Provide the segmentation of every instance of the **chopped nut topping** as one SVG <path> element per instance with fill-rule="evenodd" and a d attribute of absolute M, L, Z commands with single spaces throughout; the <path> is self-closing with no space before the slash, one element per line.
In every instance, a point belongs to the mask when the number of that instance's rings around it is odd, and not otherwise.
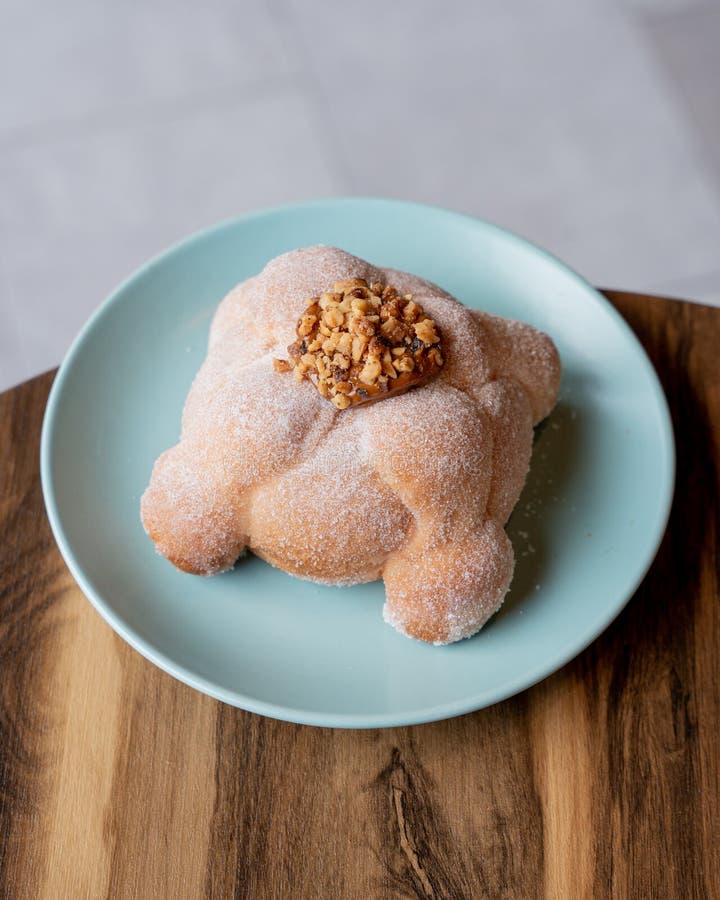
<path fill-rule="evenodd" d="M 437 373 L 444 363 L 441 347 L 441 336 L 436 324 L 408 294 L 401 296 L 393 285 L 369 284 L 363 279 L 347 279 L 334 284 L 332 290 L 307 300 L 305 312 L 299 318 L 296 331 L 297 340 L 288 347 L 289 361 L 276 359 L 273 364 L 277 372 L 293 371 L 298 380 L 310 379 L 322 395 L 329 399 L 339 410 L 399 393 L 425 381 Z"/>
<path fill-rule="evenodd" d="M 410 356 L 407 355 L 395 361 L 394 366 L 397 371 L 402 372 L 409 372 L 413 371 L 414 367 L 414 359 Z"/>
<path fill-rule="evenodd" d="M 350 331 L 353 333 L 370 337 L 375 333 L 375 325 L 370 317 L 355 315 L 350 319 L 349 326 Z"/>
<path fill-rule="evenodd" d="M 395 317 L 389 317 L 383 324 L 381 328 L 381 334 L 393 344 L 400 345 L 408 333 L 408 329 Z"/>
<path fill-rule="evenodd" d="M 425 319 L 413 325 L 413 327 L 417 336 L 424 344 L 428 345 L 436 344 L 439 340 L 435 330 L 435 326 L 433 320 Z"/>
<path fill-rule="evenodd" d="M 344 314 L 337 305 L 336 307 L 330 308 L 324 313 L 323 320 L 328 327 L 332 329 L 340 326 L 344 324 Z"/>
<path fill-rule="evenodd" d="M 349 357 L 352 353 L 352 349 L 354 338 L 350 333 L 342 333 L 337 342 L 337 349 Z"/>
<path fill-rule="evenodd" d="M 378 379 L 382 371 L 382 364 L 375 358 L 369 358 L 358 376 L 359 380 L 368 385 L 374 384 Z"/>
<path fill-rule="evenodd" d="M 332 334 L 322 342 L 322 349 L 323 353 L 329 356 L 334 353 L 337 343 L 337 336 Z"/>
<path fill-rule="evenodd" d="M 350 279 L 338 282 L 335 284 L 333 290 L 344 295 L 352 293 L 354 289 L 359 288 L 366 290 L 368 289 L 367 282 L 363 279 Z"/>
<path fill-rule="evenodd" d="M 353 362 L 357 363 L 361 361 L 369 342 L 367 337 L 360 335 L 352 337 L 352 356 Z"/>
<path fill-rule="evenodd" d="M 299 336 L 307 336 L 313 331 L 317 321 L 317 317 L 312 314 L 306 313 L 299 319 L 297 331 Z"/>
<path fill-rule="evenodd" d="M 344 393 L 335 393 L 331 398 L 332 402 L 341 410 L 347 408 L 352 404 L 352 400 Z"/>
<path fill-rule="evenodd" d="M 422 310 L 420 306 L 412 300 L 409 300 L 403 310 L 403 315 L 404 321 L 410 324 L 414 323 L 422 312 Z"/>
<path fill-rule="evenodd" d="M 343 295 L 329 292 L 325 292 L 318 298 L 314 298 L 314 302 L 317 303 L 320 309 L 325 310 L 339 305 Z"/>

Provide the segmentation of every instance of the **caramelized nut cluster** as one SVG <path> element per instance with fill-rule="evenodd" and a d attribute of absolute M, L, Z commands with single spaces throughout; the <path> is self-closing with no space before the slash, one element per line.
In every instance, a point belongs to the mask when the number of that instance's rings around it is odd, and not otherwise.
<path fill-rule="evenodd" d="M 425 381 L 438 372 L 444 362 L 440 346 L 441 336 L 436 324 L 409 295 L 400 296 L 396 288 L 378 283 L 369 284 L 363 279 L 350 279 L 335 283 L 333 290 L 307 300 L 306 308 L 297 325 L 297 340 L 288 347 L 289 360 L 274 359 L 274 367 L 279 372 L 293 371 L 298 381 L 307 378 L 314 383 L 321 395 L 329 399 L 340 409 L 397 394 Z"/>

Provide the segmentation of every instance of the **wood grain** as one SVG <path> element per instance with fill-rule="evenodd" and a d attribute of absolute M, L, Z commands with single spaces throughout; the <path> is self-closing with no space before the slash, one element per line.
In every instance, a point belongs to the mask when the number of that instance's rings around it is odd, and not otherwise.
<path fill-rule="evenodd" d="M 357 732 L 310 728 L 269 720 L 222 705 L 175 681 L 148 663 L 113 634 L 76 588 L 55 547 L 42 506 L 38 470 L 39 428 L 52 372 L 0 396 L 0 898 L 402 898 L 720 898 L 720 568 L 718 551 L 720 430 L 720 311 L 689 304 L 613 293 L 610 297 L 639 335 L 661 375 L 672 410 L 678 442 L 677 493 L 670 526 L 655 564 L 627 608 L 606 632 L 565 669 L 513 699 L 460 719 L 411 728 Z"/>

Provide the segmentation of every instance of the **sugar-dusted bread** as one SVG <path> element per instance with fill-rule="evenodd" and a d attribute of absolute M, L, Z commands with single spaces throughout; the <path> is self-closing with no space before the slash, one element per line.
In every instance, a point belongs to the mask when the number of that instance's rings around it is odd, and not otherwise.
<path fill-rule="evenodd" d="M 230 569 L 245 548 L 290 574 L 320 582 L 344 585 L 384 578 L 386 591 L 385 620 L 403 633 L 425 641 L 445 644 L 475 634 L 500 606 L 511 581 L 515 557 L 504 527 L 525 482 L 531 454 L 533 426 L 549 413 L 556 401 L 560 376 L 559 357 L 550 338 L 529 325 L 470 310 L 435 285 L 408 273 L 379 269 L 338 249 L 320 246 L 296 250 L 272 260 L 259 275 L 237 286 L 222 302 L 212 323 L 208 353 L 185 403 L 180 442 L 158 458 L 141 505 L 142 522 L 160 553 L 185 572 L 208 575 Z M 276 371 L 273 363 L 296 338 L 296 324 L 308 298 L 320 295 L 336 282 L 353 277 L 393 285 L 419 303 L 442 332 L 444 366 L 433 379 L 400 395 L 340 411 L 307 380 Z"/>

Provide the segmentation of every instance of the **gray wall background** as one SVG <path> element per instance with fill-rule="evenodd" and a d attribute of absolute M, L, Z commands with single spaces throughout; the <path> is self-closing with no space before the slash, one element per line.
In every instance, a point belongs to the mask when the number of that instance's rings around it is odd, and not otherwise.
<path fill-rule="evenodd" d="M 447 205 L 508 226 L 555 252 L 596 284 L 720 302 L 720 2 L 716 0 L 404 0 L 351 4 L 328 0 L 265 0 L 190 2 L 166 0 L 0 0 L 0 390 L 56 364 L 83 322 L 114 285 L 150 256 L 193 230 L 258 207 L 323 196 L 357 194 L 386 195 Z"/>

